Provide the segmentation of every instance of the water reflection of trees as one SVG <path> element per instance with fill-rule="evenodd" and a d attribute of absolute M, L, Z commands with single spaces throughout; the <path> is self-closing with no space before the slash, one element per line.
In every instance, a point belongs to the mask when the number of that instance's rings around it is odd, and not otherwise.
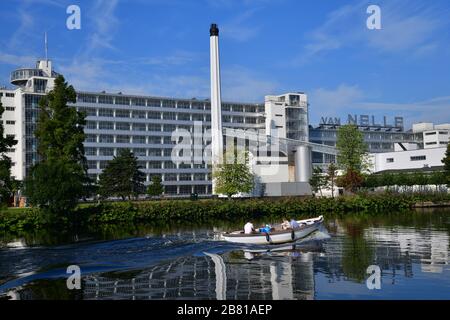
<path fill-rule="evenodd" d="M 263 252 L 248 254 L 241 250 L 237 250 L 218 255 L 224 261 L 224 277 L 222 281 L 217 281 L 217 263 L 209 256 L 189 256 L 177 258 L 147 268 L 125 272 L 119 272 L 90 275 L 83 278 L 83 299 L 176 299 L 180 298 L 209 299 L 219 298 L 218 284 L 222 282 L 222 288 L 226 288 L 226 293 L 221 295 L 227 299 L 314 299 L 315 292 L 314 272 L 324 274 L 331 281 L 345 279 L 361 283 L 368 277 L 366 270 L 369 265 L 374 264 L 381 267 L 384 281 L 394 283 L 401 277 L 413 277 L 413 263 L 420 263 L 422 272 L 442 272 L 443 268 L 448 267 L 449 237 L 448 211 L 438 212 L 432 214 L 412 213 L 370 216 L 364 215 L 348 215 L 338 218 L 327 218 L 328 230 L 335 236 L 324 244 L 324 256 L 305 251 Z M 126 237 L 128 232 L 154 236 L 163 235 L 167 232 L 185 232 L 191 228 L 172 228 L 165 226 L 161 229 L 139 225 L 128 228 L 110 226 L 104 229 L 104 236 Z M 62 283 L 51 285 L 54 281 L 30 283 L 19 290 L 26 297 L 31 297 L 35 290 L 38 297 L 53 297 L 58 295 L 58 288 Z M 191 231 L 192 236 L 185 234 L 184 240 L 189 241 L 195 238 L 195 232 Z M 42 262 L 31 258 L 37 266 Z M 61 298 L 77 298 L 61 294 Z M 207 232 L 208 228 L 196 232 Z"/>
<path fill-rule="evenodd" d="M 347 232 L 347 236 L 344 241 L 343 245 L 342 260 L 342 269 L 344 274 L 349 278 L 362 283 L 367 277 L 366 271 L 368 266 L 374 263 L 374 250 L 364 237 L 364 225 L 355 223 L 352 223 L 345 225 Z"/>
<path fill-rule="evenodd" d="M 331 281 L 339 281 L 342 276 L 361 284 L 368 276 L 366 272 L 368 266 L 377 265 L 382 269 L 383 280 L 395 284 L 399 277 L 414 278 L 413 265 L 419 264 L 422 272 L 428 272 L 441 273 L 449 262 L 449 240 L 450 224 L 444 222 L 449 221 L 448 210 L 438 210 L 433 212 L 409 212 L 370 216 L 365 214 L 344 216 L 336 219 L 329 219 L 334 235 L 333 240 L 328 242 L 325 247 L 326 254 L 325 263 L 319 260 L 316 264 L 317 270 L 321 270 Z"/>
<path fill-rule="evenodd" d="M 292 250 L 277 252 L 253 252 L 250 261 L 244 251 L 237 250 L 219 255 L 207 253 L 202 256 L 182 257 L 155 265 L 146 269 L 129 271 L 87 275 L 83 277 L 81 294 L 83 299 L 230 299 L 260 299 L 264 300 L 281 299 L 314 299 L 314 285 L 313 253 L 297 250 Z M 81 296 L 73 296 L 65 287 L 65 283 L 58 280 L 28 284 L 16 291 L 16 297 L 23 299 L 77 299 Z"/>

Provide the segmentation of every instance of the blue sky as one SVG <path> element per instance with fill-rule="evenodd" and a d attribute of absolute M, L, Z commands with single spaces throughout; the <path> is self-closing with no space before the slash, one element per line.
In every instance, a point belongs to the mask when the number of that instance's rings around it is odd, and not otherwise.
<path fill-rule="evenodd" d="M 339 116 L 346 119 L 348 113 L 396 116 L 404 116 L 407 125 L 417 121 L 450 122 L 450 2 L 446 0 L 329 1 L 323 0 L 96 0 L 89 1 L 60 0 L 4 0 L 0 14 L 0 84 L 8 84 L 10 71 L 15 67 L 34 65 L 35 58 L 44 56 L 44 31 L 49 34 L 49 57 L 54 60 L 55 67 L 77 89 L 181 97 L 209 97 L 209 25 L 213 22 L 219 24 L 223 99 L 234 101 L 262 102 L 266 94 L 279 94 L 289 91 L 304 91 L 309 95 L 311 122 L 316 125 L 322 116 Z M 81 30 L 67 30 L 66 25 L 66 9 L 71 3 L 81 7 Z M 367 8 L 371 3 L 381 7 L 382 30 L 370 30 L 366 28 Z"/>

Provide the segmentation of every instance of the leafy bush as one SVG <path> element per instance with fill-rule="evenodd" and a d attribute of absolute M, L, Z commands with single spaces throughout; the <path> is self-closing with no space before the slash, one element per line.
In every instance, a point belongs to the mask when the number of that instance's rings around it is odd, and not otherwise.
<path fill-rule="evenodd" d="M 62 223 L 74 222 L 79 225 L 100 225 L 124 223 L 150 223 L 154 224 L 181 223 L 200 223 L 213 220 L 220 221 L 240 221 L 244 219 L 277 218 L 299 218 L 330 214 L 343 214 L 351 212 L 360 212 L 364 214 L 374 214 L 397 211 L 407 210 L 411 208 L 418 202 L 426 201 L 437 202 L 450 202 L 450 195 L 443 193 L 413 193 L 405 194 L 393 192 L 387 192 L 380 194 L 359 193 L 355 195 L 335 198 L 319 198 L 307 197 L 236 199 L 232 201 L 219 199 L 214 199 L 194 201 L 186 200 L 169 200 L 138 202 L 114 202 L 81 206 Z M 0 229 L 9 230 L 17 230 L 39 228 L 50 225 L 42 211 L 36 208 L 23 211 L 15 212 L 11 210 L 0 213 Z"/>

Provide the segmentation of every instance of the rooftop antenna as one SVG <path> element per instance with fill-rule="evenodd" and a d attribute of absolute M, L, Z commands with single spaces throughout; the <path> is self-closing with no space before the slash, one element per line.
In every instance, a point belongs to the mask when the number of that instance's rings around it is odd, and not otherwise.
<path fill-rule="evenodd" d="M 47 66 L 48 68 L 48 45 L 47 32 L 45 32 L 45 58 Z"/>

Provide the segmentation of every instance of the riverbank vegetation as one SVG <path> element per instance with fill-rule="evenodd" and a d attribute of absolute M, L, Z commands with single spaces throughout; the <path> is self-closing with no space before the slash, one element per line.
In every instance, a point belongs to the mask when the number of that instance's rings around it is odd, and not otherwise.
<path fill-rule="evenodd" d="M 0 229 L 12 231 L 43 228 L 54 225 L 65 226 L 78 225 L 76 226 L 129 223 L 172 224 L 192 223 L 193 222 L 200 223 L 212 220 L 232 221 L 246 219 L 270 219 L 288 217 L 300 218 L 321 215 L 343 214 L 351 212 L 357 212 L 367 215 L 413 209 L 415 204 L 421 202 L 450 203 L 450 195 L 446 193 L 415 193 L 403 194 L 391 192 L 378 194 L 367 194 L 363 193 L 351 196 L 346 196 L 334 198 L 294 197 L 286 198 L 265 198 L 237 199 L 233 201 L 222 199 L 209 199 L 193 201 L 189 200 L 165 200 L 151 201 L 107 202 L 80 205 L 71 213 L 64 215 L 60 215 L 58 219 L 49 220 L 42 210 L 38 208 L 31 208 L 24 210 L 6 210 L 0 213 Z"/>

